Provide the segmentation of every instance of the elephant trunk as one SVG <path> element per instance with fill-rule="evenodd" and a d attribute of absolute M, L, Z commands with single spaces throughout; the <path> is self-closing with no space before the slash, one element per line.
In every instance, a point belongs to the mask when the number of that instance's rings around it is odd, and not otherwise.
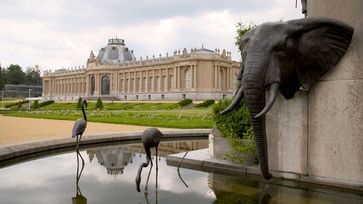
<path fill-rule="evenodd" d="M 265 104 L 265 92 L 262 86 L 259 88 L 250 88 L 244 90 L 245 97 L 247 101 L 247 105 L 250 113 L 250 117 L 253 129 L 255 135 L 255 139 L 260 166 L 261 172 L 264 178 L 268 180 L 272 178 L 272 174 L 269 172 L 268 157 L 268 152 L 266 136 L 265 121 L 265 116 L 261 117 L 254 117 L 264 108 Z"/>
<path fill-rule="evenodd" d="M 256 145 L 258 154 L 261 172 L 264 178 L 268 180 L 272 178 L 272 174 L 269 172 L 268 157 L 268 152 L 266 136 L 265 119 L 265 115 L 261 113 L 270 107 L 265 107 L 265 77 L 266 71 L 264 68 L 266 67 L 267 63 L 268 56 L 263 52 L 263 46 L 257 44 L 257 50 L 251 50 L 250 54 L 246 57 L 246 61 L 245 66 L 244 75 L 242 79 L 242 84 L 244 92 L 244 96 L 247 102 L 247 106 L 249 110 L 251 122 L 255 136 Z M 274 99 L 270 99 L 268 106 L 272 102 L 271 106 L 272 106 Z M 276 93 L 276 90 L 272 91 Z"/>

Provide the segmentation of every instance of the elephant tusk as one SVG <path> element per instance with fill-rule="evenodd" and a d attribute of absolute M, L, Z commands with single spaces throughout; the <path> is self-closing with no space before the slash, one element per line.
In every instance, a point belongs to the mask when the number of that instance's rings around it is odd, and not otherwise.
<path fill-rule="evenodd" d="M 255 118 L 257 118 L 265 114 L 270 110 L 276 99 L 279 88 L 279 84 L 277 83 L 273 83 L 272 85 L 271 83 L 270 90 L 270 97 L 268 102 L 264 108 L 260 113 L 255 116 Z"/>
<path fill-rule="evenodd" d="M 236 95 L 232 102 L 231 103 L 227 108 L 220 112 L 221 115 L 223 115 L 229 112 L 239 105 L 240 101 L 244 98 L 244 94 L 242 86 L 241 86 L 236 94 Z"/>

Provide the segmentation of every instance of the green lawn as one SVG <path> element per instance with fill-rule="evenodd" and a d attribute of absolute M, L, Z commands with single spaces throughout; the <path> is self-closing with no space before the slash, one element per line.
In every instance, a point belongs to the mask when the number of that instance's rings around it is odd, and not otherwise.
<path fill-rule="evenodd" d="M 211 108 L 182 108 L 176 103 L 104 103 L 105 110 L 94 110 L 95 103 L 90 103 L 86 111 L 88 121 L 109 123 L 138 125 L 175 128 L 212 128 L 214 123 L 212 119 Z M 23 111 L 5 112 L 1 114 L 12 116 L 22 117 L 41 118 L 65 120 L 75 120 L 82 117 L 81 111 L 75 109 L 77 103 L 55 103 L 44 107 L 36 111 Z"/>
<path fill-rule="evenodd" d="M 119 103 L 103 102 L 104 108 L 106 110 L 167 110 L 180 108 L 180 106 L 176 103 Z M 74 102 L 64 102 L 62 103 L 54 103 L 41 108 L 41 110 L 66 110 L 75 109 L 78 103 Z M 90 110 L 94 110 L 95 108 L 96 102 L 89 102 L 88 105 L 88 109 Z"/>

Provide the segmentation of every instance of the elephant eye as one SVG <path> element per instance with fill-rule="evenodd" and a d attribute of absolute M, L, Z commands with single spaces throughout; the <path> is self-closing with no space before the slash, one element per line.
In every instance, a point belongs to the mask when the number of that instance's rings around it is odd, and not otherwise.
<path fill-rule="evenodd" d="M 283 49 L 283 44 L 278 44 L 274 49 L 274 51 L 282 51 Z"/>

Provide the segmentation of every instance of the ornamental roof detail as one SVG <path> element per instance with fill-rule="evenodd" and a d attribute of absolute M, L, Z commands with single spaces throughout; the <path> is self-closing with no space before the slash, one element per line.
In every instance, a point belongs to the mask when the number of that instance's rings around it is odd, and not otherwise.
<path fill-rule="evenodd" d="M 107 45 L 99 50 L 99 52 L 97 56 L 97 60 L 98 62 L 99 60 L 100 64 L 117 64 L 127 62 L 132 62 L 136 60 L 136 59 L 133 54 L 133 50 L 131 50 L 127 47 L 126 47 L 123 39 L 120 39 L 116 38 L 114 39 L 109 39 Z"/>

